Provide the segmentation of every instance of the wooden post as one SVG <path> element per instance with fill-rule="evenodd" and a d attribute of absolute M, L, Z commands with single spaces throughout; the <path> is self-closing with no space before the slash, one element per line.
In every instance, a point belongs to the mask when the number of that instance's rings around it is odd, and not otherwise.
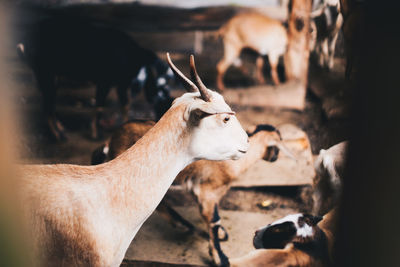
<path fill-rule="evenodd" d="M 284 59 L 286 76 L 287 80 L 299 79 L 305 87 L 307 83 L 308 65 L 309 57 L 309 42 L 310 16 L 312 1 L 310 0 L 291 0 L 288 6 L 289 10 L 288 33 L 288 47 Z"/>

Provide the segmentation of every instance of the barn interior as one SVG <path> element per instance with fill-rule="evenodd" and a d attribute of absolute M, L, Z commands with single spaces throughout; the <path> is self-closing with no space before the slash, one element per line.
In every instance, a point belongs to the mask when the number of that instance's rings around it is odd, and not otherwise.
<path fill-rule="evenodd" d="M 189 55 L 195 55 L 197 71 L 206 86 L 222 94 L 245 130 L 250 134 L 256 125 L 270 124 L 278 129 L 288 154 L 281 150 L 276 161 L 270 162 L 260 159 L 233 180 L 219 204 L 221 223 L 229 234 L 228 240 L 220 243 L 222 251 L 230 258 L 240 258 L 254 250 L 252 239 L 256 230 L 290 214 L 304 213 L 315 214 L 313 197 L 317 181 L 316 163 L 321 152 L 341 142 L 354 138 L 354 114 L 357 107 L 358 91 L 357 83 L 358 67 L 363 65 L 358 61 L 356 49 L 351 50 L 355 58 L 352 73 L 348 73 L 349 51 L 359 44 L 356 39 L 346 40 L 342 24 L 338 25 L 331 67 L 319 61 L 326 47 L 318 49 L 319 35 L 329 34 L 329 28 L 318 29 L 318 18 L 328 12 L 324 8 L 334 2 L 337 7 L 344 2 L 364 7 L 364 1 L 292 0 L 183 1 L 171 0 L 106 1 L 94 0 L 23 0 L 10 3 L 10 36 L 3 59 L 14 87 L 11 98 L 18 118 L 16 124 L 21 134 L 14 137 L 18 153 L 18 164 L 65 164 L 92 165 L 94 151 L 110 142 L 111 136 L 127 121 L 157 121 L 159 117 L 154 107 L 157 103 L 148 99 L 145 86 L 138 91 L 128 88 L 128 110 L 121 110 L 120 97 L 113 85 L 101 110 L 101 118 L 97 121 L 96 136 L 93 136 L 93 119 L 99 109 L 95 99 L 99 85 L 91 80 L 54 74 L 57 93 L 53 98 L 56 120 L 62 124 L 62 134 L 58 135 L 51 126 L 37 74 L 27 58 L 29 46 L 26 38 L 37 34 L 36 27 L 42 20 L 61 19 L 71 24 L 81 21 L 123 33 L 143 47 L 155 53 L 160 60 L 166 64 L 168 51 L 173 62 L 186 76 L 190 77 Z M 143 225 L 126 252 L 122 266 L 212 266 L 217 264 L 209 254 L 208 229 L 200 213 L 196 198 L 183 186 L 172 185 L 163 199 L 197 230 L 190 231 L 181 225 L 173 225 L 156 210 Z M 218 64 L 226 52 L 224 35 L 221 30 L 231 19 L 242 14 L 258 13 L 278 21 L 287 30 L 288 42 L 285 53 L 279 59 L 277 68 L 280 84 L 274 84 L 269 57 L 249 47 L 240 50 L 240 68 L 231 63 L 223 78 L 225 89 L 218 88 Z M 172 78 L 165 87 L 173 99 L 187 92 L 179 79 Z M 262 70 L 265 82 L 260 84 L 257 74 L 257 66 L 260 56 L 264 59 Z M 342 5 L 338 11 L 345 19 L 350 17 Z M 338 20 L 329 13 L 326 23 Z M 339 197 L 352 201 L 348 194 L 344 193 Z M 343 259 L 346 252 L 338 250 Z M 348 220 L 357 221 L 356 215 Z M 47 36 L 46 40 L 59 37 Z M 352 212 L 344 209 L 344 215 Z M 363 19 L 357 18 L 362 26 Z M 64 51 L 64 47 L 54 49 Z M 137 79 L 137 71 L 132 80 Z M 387 152 L 390 157 L 394 152 Z"/>

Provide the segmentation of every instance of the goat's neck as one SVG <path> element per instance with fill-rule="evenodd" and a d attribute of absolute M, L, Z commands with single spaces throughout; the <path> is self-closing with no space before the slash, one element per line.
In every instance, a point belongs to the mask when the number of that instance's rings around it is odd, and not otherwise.
<path fill-rule="evenodd" d="M 245 171 L 251 166 L 258 160 L 262 158 L 264 156 L 266 148 L 265 140 L 265 136 L 264 135 L 260 133 L 261 134 L 256 134 L 250 137 L 249 140 L 249 148 L 247 152 L 243 157 L 238 160 L 232 161 L 227 161 L 226 164 L 228 164 L 234 176 L 238 176 Z"/>
<path fill-rule="evenodd" d="M 179 111 L 169 110 L 161 119 L 150 131 L 133 146 L 124 153 L 109 163 L 109 168 L 114 170 L 109 182 L 113 184 L 113 190 L 112 195 L 118 210 L 121 212 L 120 216 L 128 222 L 132 222 L 132 228 L 136 227 L 135 223 L 144 221 L 152 213 L 159 203 L 172 183 L 178 173 L 187 165 L 193 161 L 189 154 L 187 149 L 189 140 L 189 135 L 182 115 L 183 111 Z M 173 109 L 181 109 L 185 107 L 178 106 Z"/>

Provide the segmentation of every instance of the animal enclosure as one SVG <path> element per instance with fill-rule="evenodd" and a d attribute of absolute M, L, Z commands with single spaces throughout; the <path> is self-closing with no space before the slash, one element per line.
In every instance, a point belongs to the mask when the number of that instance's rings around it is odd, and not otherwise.
<path fill-rule="evenodd" d="M 360 57 L 351 46 L 353 41 L 342 30 L 363 15 L 345 15 L 340 0 L 244 1 L 130 1 L 32 1 L 12 3 L 11 35 L 3 61 L 14 84 L 12 101 L 20 131 L 16 140 L 22 179 L 22 206 L 27 206 L 38 228 L 32 231 L 41 238 L 34 248 L 45 265 L 122 266 L 250 266 L 259 259 L 253 238 L 257 230 L 273 222 L 283 227 L 281 238 L 285 246 L 266 248 L 285 250 L 280 258 L 291 258 L 296 253 L 304 253 L 297 238 L 316 238 L 326 256 L 314 259 L 310 252 L 303 257 L 313 266 L 329 266 L 332 251 L 326 248 L 332 239 L 321 216 L 339 205 L 345 174 L 345 152 L 329 154 L 330 148 L 351 138 L 351 111 Z M 327 197 L 321 197 L 322 183 L 332 183 L 328 210 L 316 209 L 327 205 Z M 294 214 L 299 214 L 289 227 L 284 223 Z M 362 2 L 348 1 L 358 6 L 356 10 L 362 14 Z M 288 243 L 296 248 L 286 251 Z"/>

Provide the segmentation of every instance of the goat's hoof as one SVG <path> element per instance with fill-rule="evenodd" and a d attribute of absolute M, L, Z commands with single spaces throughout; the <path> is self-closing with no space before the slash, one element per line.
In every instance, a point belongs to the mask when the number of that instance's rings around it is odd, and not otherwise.
<path fill-rule="evenodd" d="M 229 267 L 230 265 L 229 259 L 224 255 L 222 255 L 221 260 L 221 262 L 219 266 L 222 267 Z"/>
<path fill-rule="evenodd" d="M 225 228 L 221 225 L 218 230 L 218 237 L 219 241 L 223 242 L 228 240 L 229 238 L 229 236 Z"/>
<path fill-rule="evenodd" d="M 227 256 L 221 251 L 222 252 L 218 253 L 218 256 L 214 254 L 209 256 L 213 257 L 212 258 L 212 265 L 215 266 L 222 267 L 226 267 L 230 266 L 229 260 Z"/>

